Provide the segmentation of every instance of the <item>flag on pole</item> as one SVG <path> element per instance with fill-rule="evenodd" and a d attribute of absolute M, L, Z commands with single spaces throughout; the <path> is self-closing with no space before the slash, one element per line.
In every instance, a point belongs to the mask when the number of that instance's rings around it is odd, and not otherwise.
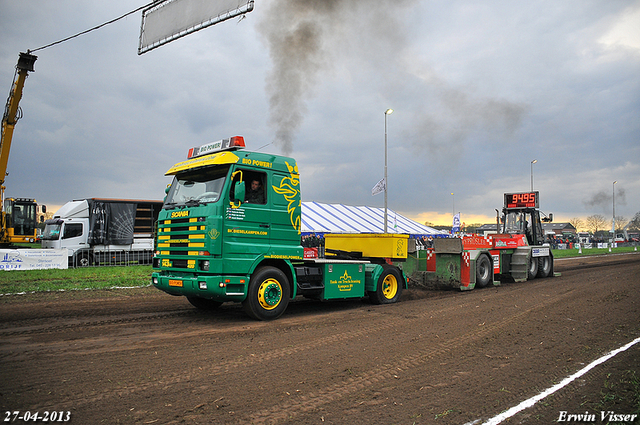
<path fill-rule="evenodd" d="M 384 178 L 383 177 L 372 189 L 372 196 L 374 196 L 382 192 L 386 189 L 386 182 Z"/>
<path fill-rule="evenodd" d="M 460 231 L 460 215 L 459 213 L 455 215 L 454 214 L 453 221 L 452 229 L 451 233 L 454 234 Z"/>

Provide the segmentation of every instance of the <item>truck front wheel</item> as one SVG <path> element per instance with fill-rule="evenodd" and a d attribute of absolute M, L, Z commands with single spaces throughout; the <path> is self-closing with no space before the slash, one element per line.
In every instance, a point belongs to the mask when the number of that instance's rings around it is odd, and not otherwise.
<path fill-rule="evenodd" d="M 247 298 L 242 303 L 244 311 L 251 317 L 257 320 L 274 320 L 283 314 L 289 302 L 290 294 L 290 288 L 288 280 L 285 274 L 280 270 L 274 267 L 267 266 L 259 269 L 253 274 L 250 280 L 248 289 Z"/>
<path fill-rule="evenodd" d="M 402 291 L 402 278 L 398 269 L 392 266 L 384 266 L 384 270 L 378 280 L 376 291 L 375 291 L 369 293 L 371 301 L 375 304 L 385 304 L 397 302 L 401 295 Z"/>

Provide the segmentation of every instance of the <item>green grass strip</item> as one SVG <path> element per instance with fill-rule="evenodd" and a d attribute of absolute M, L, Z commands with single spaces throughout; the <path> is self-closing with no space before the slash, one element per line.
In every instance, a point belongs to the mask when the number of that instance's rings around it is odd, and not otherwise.
<path fill-rule="evenodd" d="M 576 248 L 568 249 L 556 249 L 552 250 L 554 258 L 563 258 L 580 257 L 598 255 L 608 255 L 615 254 L 628 253 L 635 252 L 633 247 L 620 247 L 618 248 L 611 248 L 611 252 L 609 252 L 609 248 L 598 248 L 582 249 L 582 253 L 580 253 L 580 250 Z"/>
<path fill-rule="evenodd" d="M 10 294 L 53 291 L 64 291 L 94 289 L 107 289 L 117 287 L 140 287 L 149 285 L 152 271 L 151 266 L 129 266 L 127 267 L 91 267 L 71 269 L 30 270 L 20 271 L 0 271 L 0 294 Z"/>

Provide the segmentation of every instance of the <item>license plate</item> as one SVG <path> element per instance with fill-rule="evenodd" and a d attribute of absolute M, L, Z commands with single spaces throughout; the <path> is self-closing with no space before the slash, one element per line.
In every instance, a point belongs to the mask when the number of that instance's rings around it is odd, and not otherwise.
<path fill-rule="evenodd" d="M 176 287 L 183 287 L 183 281 L 179 280 L 169 280 L 169 286 Z"/>

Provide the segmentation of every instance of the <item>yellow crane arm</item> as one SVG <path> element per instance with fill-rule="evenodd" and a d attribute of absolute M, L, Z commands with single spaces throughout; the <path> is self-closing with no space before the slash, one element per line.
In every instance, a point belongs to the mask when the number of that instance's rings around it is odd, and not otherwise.
<path fill-rule="evenodd" d="M 14 128 L 17 121 L 20 117 L 18 116 L 19 108 L 19 103 L 21 99 L 24 83 L 27 77 L 28 72 L 34 72 L 34 64 L 38 57 L 27 53 L 20 53 L 18 63 L 16 66 L 16 77 L 6 105 L 2 121 L 2 132 L 0 142 L 0 186 L 4 185 L 12 139 Z"/>

